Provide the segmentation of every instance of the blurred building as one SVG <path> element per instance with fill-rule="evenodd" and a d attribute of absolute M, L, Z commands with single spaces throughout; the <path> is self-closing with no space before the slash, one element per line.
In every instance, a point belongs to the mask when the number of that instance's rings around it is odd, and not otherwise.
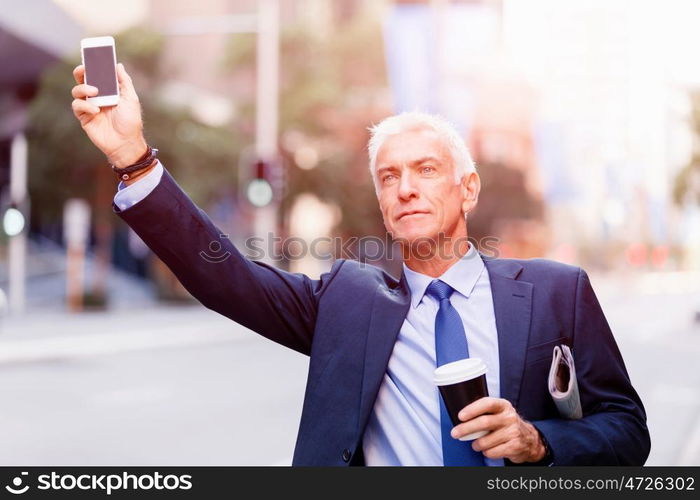
<path fill-rule="evenodd" d="M 279 153 L 287 171 L 284 203 L 280 211 L 279 235 L 295 236 L 296 228 L 310 226 L 301 218 L 336 218 L 339 200 L 330 205 L 314 204 L 315 212 L 291 208 L 312 206 L 300 202 L 307 193 L 326 189 L 305 172 L 330 163 L 338 165 L 335 181 L 341 186 L 368 180 L 366 153 L 367 126 L 389 113 L 382 71 L 376 71 L 375 59 L 383 66 L 380 53 L 373 49 L 369 62 L 364 48 L 367 44 L 362 32 L 351 33 L 360 20 L 379 21 L 385 2 L 358 0 L 331 2 L 324 0 L 287 0 L 279 2 L 281 25 L 279 91 Z M 164 98 L 175 105 L 189 107 L 198 119 L 211 125 L 231 125 L 232 132 L 250 138 L 252 150 L 256 123 L 251 108 L 255 102 L 257 87 L 256 59 L 257 17 L 260 2 L 249 0 L 204 0 L 195 3 L 182 0 L 149 0 L 148 15 L 154 28 L 165 36 L 161 69 L 172 77 L 162 93 Z M 229 232 L 239 246 L 248 235 L 239 222 L 220 212 L 212 214 L 220 228 Z M 242 156 L 238 166 L 240 187 L 247 186 L 252 153 Z M 317 104 L 316 91 L 323 92 L 325 86 L 339 95 L 337 101 Z M 295 261 L 293 269 L 317 276 L 319 267 Z M 245 203 L 246 194 L 242 192 L 240 208 L 246 217 L 253 218 L 253 208 Z M 332 51 L 342 52 L 347 56 L 341 61 L 328 61 L 327 54 Z M 317 49 L 319 53 L 316 65 L 310 60 Z M 364 206 L 354 216 L 362 220 Z M 365 60 L 358 60 L 352 54 L 361 55 Z M 315 236 L 327 236 L 325 231 Z M 299 117 L 300 109 L 307 110 Z"/>
<path fill-rule="evenodd" d="M 196 107 L 202 120 L 217 124 L 226 123 L 235 117 L 240 103 L 251 100 L 255 90 L 255 73 L 251 71 L 233 71 L 236 61 L 226 61 L 232 45 L 239 45 L 244 50 L 250 48 L 257 28 L 256 17 L 259 3 L 255 0 L 202 0 L 195 2 L 184 0 L 148 0 L 148 18 L 155 29 L 166 36 L 166 45 L 162 64 L 172 75 L 172 87 L 165 92 L 170 99 L 191 105 L 196 101 Z M 334 28 L 353 18 L 358 12 L 384 2 L 370 2 L 366 0 L 345 0 L 341 2 L 328 2 L 324 0 L 288 0 L 279 2 L 282 30 L 303 27 L 311 37 L 316 37 L 321 43 L 334 34 Z"/>
<path fill-rule="evenodd" d="M 65 12 L 49 0 L 27 0 L 22 2 L 14 2 L 11 9 L 7 6 L 0 10 L 0 87 L 0 195 L 5 194 L 9 184 L 10 145 L 13 138 L 25 131 L 27 120 L 27 106 L 35 94 L 43 71 L 48 67 L 69 53 L 74 53 L 79 47 L 82 30 Z"/>
<path fill-rule="evenodd" d="M 480 165 L 502 164 L 522 175 L 527 196 L 546 203 L 545 228 L 532 226 L 528 216 L 520 229 L 510 225 L 510 239 L 521 233 L 534 244 L 516 255 L 542 254 L 565 261 L 594 265 L 651 267 L 657 269 L 700 265 L 688 257 L 700 254 L 700 235 L 693 228 L 700 216 L 696 207 L 676 207 L 671 200 L 672 182 L 691 154 L 692 138 L 687 121 L 690 111 L 687 88 L 700 84 L 700 70 L 695 69 L 693 48 L 700 39 L 692 21 L 699 10 L 693 0 L 674 0 L 631 3 L 623 0 L 564 3 L 553 0 L 342 0 L 280 0 L 282 29 L 301 29 L 321 46 L 338 42 L 340 29 L 361 15 L 375 18 L 383 27 L 386 70 L 391 92 L 384 96 L 384 80 L 373 65 L 351 60 L 336 68 L 349 83 L 343 104 L 315 111 L 308 121 L 316 120 L 326 132 L 310 138 L 290 129 L 280 131 L 280 145 L 295 144 L 294 149 L 314 150 L 319 164 L 334 154 L 351 155 L 355 168 L 347 181 L 356 184 L 367 175 L 361 153 L 366 138 L 365 127 L 393 110 L 419 109 L 444 114 L 461 129 Z M 241 59 L 252 50 L 258 2 L 254 0 L 129 0 L 130 9 L 167 37 L 162 65 L 172 78 L 162 94 L 174 103 L 189 105 L 201 121 L 211 124 L 234 123 L 253 132 L 254 123 L 241 119 L 255 94 L 255 64 Z M 80 0 L 55 0 L 78 11 Z M 365 50 L 367 59 L 375 56 L 374 50 Z"/>
<path fill-rule="evenodd" d="M 673 178 L 689 157 L 686 88 L 674 79 L 669 61 L 678 60 L 677 53 L 692 54 L 687 45 L 678 42 L 692 35 L 681 19 L 688 14 L 688 2 L 589 2 L 569 4 L 546 0 L 527 2 L 503 0 L 503 47 L 518 64 L 524 78 L 537 86 L 539 97 L 536 131 L 537 147 L 554 238 L 553 253 L 576 259 L 602 260 L 623 265 L 627 249 L 636 244 L 648 248 L 687 244 L 671 198 Z M 584 256 L 570 253 L 571 247 L 584 250 Z M 658 268 L 671 264 L 660 259 Z"/>
<path fill-rule="evenodd" d="M 30 204 L 27 185 L 28 170 L 31 159 L 28 154 L 27 130 L 29 104 L 37 92 L 43 71 L 68 53 L 77 50 L 82 31 L 63 11 L 48 0 L 28 0 L 3 6 L 0 10 L 0 97 L 0 215 L 2 221 L 0 256 L 0 314 L 4 312 L 4 289 L 8 290 L 9 311 L 20 314 L 25 309 L 27 296 L 26 285 L 28 268 L 34 268 L 34 262 L 28 262 L 29 247 L 27 238 Z"/>
<path fill-rule="evenodd" d="M 502 2 L 498 0 L 473 0 L 469 1 L 396 1 L 388 12 L 384 25 L 387 61 L 395 112 L 418 110 L 442 115 L 455 125 L 467 142 L 482 179 L 482 195 L 476 211 L 470 218 L 469 233 L 485 247 L 487 236 L 493 248 L 493 237 L 498 238 L 500 256 L 534 257 L 543 255 L 549 249 L 549 239 L 542 209 L 543 189 L 534 137 L 537 110 L 536 89 L 524 79 L 517 66 L 502 49 Z"/>
<path fill-rule="evenodd" d="M 470 0 L 395 1 L 385 23 L 388 67 L 396 111 L 420 109 L 445 115 L 462 130 L 479 165 L 498 163 L 522 172 L 526 191 L 535 199 L 545 199 L 547 228 L 535 228 L 528 222 L 526 231 L 532 234 L 530 249 L 521 248 L 515 253 L 530 257 L 532 250 L 565 261 L 612 267 L 631 265 L 659 269 L 698 265 L 692 256 L 700 253 L 699 237 L 691 228 L 698 215 L 695 207 L 678 208 L 672 201 L 672 186 L 679 169 L 689 161 L 691 150 L 688 89 L 700 83 L 698 72 L 688 68 L 697 31 L 689 20 L 698 8 L 686 0 L 632 3 L 619 1 L 566 4 L 552 0 Z M 521 231 L 497 233 L 506 241 Z"/>

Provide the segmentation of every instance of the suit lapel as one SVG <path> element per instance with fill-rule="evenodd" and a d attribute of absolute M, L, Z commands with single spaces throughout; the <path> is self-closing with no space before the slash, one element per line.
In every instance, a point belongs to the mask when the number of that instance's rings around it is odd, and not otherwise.
<path fill-rule="evenodd" d="M 499 351 L 500 397 L 508 400 L 517 407 L 529 335 L 532 304 L 532 283 L 515 280 L 523 267 L 514 261 L 489 258 L 481 254 L 489 273 L 495 313 Z M 398 334 L 407 314 L 410 303 L 410 291 L 403 273 L 397 288 L 391 289 L 382 284 L 377 287 L 372 306 L 365 351 L 358 431 L 361 435 L 364 430 L 382 382 Z"/>
<path fill-rule="evenodd" d="M 410 303 L 410 292 L 403 272 L 398 287 L 391 289 L 380 283 L 375 293 L 367 335 L 363 374 L 358 431 L 363 432 L 375 401 L 400 329 L 406 317 Z"/>
<path fill-rule="evenodd" d="M 500 397 L 509 400 L 513 406 L 517 408 L 529 336 L 532 307 L 532 295 L 533 285 L 528 282 L 515 280 L 522 269 L 521 265 L 515 261 L 483 258 L 488 271 L 491 285 L 498 338 L 500 373 Z"/>

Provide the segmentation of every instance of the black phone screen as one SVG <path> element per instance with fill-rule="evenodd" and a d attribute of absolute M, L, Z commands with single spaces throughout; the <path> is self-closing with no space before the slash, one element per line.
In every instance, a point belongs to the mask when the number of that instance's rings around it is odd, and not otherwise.
<path fill-rule="evenodd" d="M 113 53 L 113 47 L 111 46 L 89 47 L 83 49 L 85 67 L 86 83 L 90 85 L 98 88 L 98 96 L 117 95 L 116 77 Z"/>

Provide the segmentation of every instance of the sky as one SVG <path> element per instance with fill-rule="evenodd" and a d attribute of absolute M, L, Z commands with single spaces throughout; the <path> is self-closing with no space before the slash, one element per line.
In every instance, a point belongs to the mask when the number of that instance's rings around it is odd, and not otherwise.
<path fill-rule="evenodd" d="M 52 0 L 62 8 L 81 25 L 86 29 L 86 36 L 112 35 L 128 27 L 138 23 L 147 16 L 148 0 L 94 0 L 90 1 L 80 0 Z"/>

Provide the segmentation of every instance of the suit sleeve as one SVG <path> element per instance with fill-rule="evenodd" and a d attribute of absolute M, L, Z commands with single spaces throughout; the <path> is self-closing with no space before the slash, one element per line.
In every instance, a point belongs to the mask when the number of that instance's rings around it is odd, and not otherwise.
<path fill-rule="evenodd" d="M 161 179 L 164 170 L 160 161 L 157 161 L 156 166 L 148 173 L 133 183 L 127 186 L 121 180 L 118 186 L 118 190 L 114 197 L 114 203 L 120 210 L 125 210 L 139 202 L 155 189 Z"/>
<path fill-rule="evenodd" d="M 545 436 L 552 452 L 554 465 L 644 465 L 650 450 L 650 438 L 646 423 L 645 409 L 638 395 L 632 386 L 620 352 L 585 271 L 579 270 L 576 293 L 573 344 L 573 350 L 583 412 L 583 418 L 577 420 L 549 419 L 530 422 Z"/>
<path fill-rule="evenodd" d="M 205 213 L 192 202 L 165 169 L 158 185 L 139 202 L 124 211 L 114 204 L 113 209 L 143 240 L 150 248 L 172 271 L 187 290 L 205 306 L 274 341 L 304 354 L 309 354 L 317 315 L 318 300 L 343 261 L 336 261 L 331 271 L 314 280 L 302 274 L 285 272 L 263 263 L 246 259 L 225 235 L 216 227 Z"/>

